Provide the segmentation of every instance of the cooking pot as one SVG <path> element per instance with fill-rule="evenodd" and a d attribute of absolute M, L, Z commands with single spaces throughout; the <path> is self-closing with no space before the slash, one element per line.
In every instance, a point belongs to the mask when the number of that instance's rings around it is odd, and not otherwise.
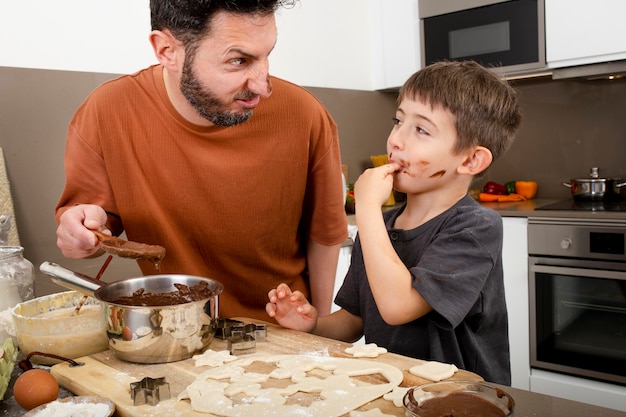
<path fill-rule="evenodd" d="M 39 268 L 42 272 L 52 276 L 52 281 L 60 285 L 94 297 L 103 304 L 104 318 L 109 347 L 119 359 L 139 363 L 164 363 L 187 359 L 206 348 L 212 341 L 217 328 L 218 316 L 218 296 L 223 292 L 223 285 L 212 279 L 179 274 L 152 275 L 108 283 L 101 282 L 90 277 L 64 268 L 54 263 L 43 262 Z M 190 287 L 207 285 L 206 291 L 202 295 L 197 295 L 190 301 L 183 300 L 165 305 L 142 305 L 139 294 L 170 295 L 179 291 L 180 284 Z"/>
<path fill-rule="evenodd" d="M 562 185 L 571 189 L 572 196 L 575 201 L 590 202 L 610 201 L 619 200 L 621 196 L 621 191 L 622 187 L 626 186 L 626 182 L 619 178 L 603 178 L 599 177 L 599 171 L 597 167 L 592 167 L 588 178 L 583 178 L 571 179 L 570 182 L 563 182 Z"/>

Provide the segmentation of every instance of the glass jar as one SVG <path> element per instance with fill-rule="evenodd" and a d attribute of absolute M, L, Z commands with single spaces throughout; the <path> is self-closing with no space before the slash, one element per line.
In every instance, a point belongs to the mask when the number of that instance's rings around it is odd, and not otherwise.
<path fill-rule="evenodd" d="M 4 294 L 0 299 L 0 312 L 12 307 L 19 303 L 34 298 L 34 289 L 33 285 L 34 277 L 34 268 L 32 263 L 23 257 L 24 248 L 20 246 L 0 246 L 0 294 Z"/>

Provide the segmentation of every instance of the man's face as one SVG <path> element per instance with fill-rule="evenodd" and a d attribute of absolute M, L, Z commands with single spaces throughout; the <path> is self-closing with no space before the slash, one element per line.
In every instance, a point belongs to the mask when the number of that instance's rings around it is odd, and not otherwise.
<path fill-rule="evenodd" d="M 274 15 L 264 16 L 239 15 L 220 12 L 213 19 L 211 32 L 196 47 L 187 49 L 179 87 L 182 93 L 196 111 L 204 118 L 218 126 L 233 126 L 248 120 L 262 97 L 267 98 L 271 93 L 271 86 L 269 80 L 269 55 L 276 41 L 276 29 Z"/>

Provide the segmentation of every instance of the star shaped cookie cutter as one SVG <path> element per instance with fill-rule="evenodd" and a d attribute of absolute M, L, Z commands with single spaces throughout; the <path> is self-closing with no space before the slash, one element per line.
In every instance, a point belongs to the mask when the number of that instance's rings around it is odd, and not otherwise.
<path fill-rule="evenodd" d="M 135 406 L 144 404 L 157 405 L 162 400 L 166 400 L 171 397 L 169 383 L 165 382 L 165 377 L 155 378 L 145 377 L 140 381 L 131 383 L 130 385 L 131 397 Z"/>

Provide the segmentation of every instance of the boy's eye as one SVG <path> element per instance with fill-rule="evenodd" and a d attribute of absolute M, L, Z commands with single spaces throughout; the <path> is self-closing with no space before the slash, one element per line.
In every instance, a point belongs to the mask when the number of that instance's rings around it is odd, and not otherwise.
<path fill-rule="evenodd" d="M 402 121 L 397 118 L 393 117 L 395 118 L 392 118 L 392 121 L 394 125 L 401 125 L 402 123 Z"/>
<path fill-rule="evenodd" d="M 428 132 L 422 128 L 418 126 L 416 129 L 418 133 L 423 134 L 428 134 Z"/>

